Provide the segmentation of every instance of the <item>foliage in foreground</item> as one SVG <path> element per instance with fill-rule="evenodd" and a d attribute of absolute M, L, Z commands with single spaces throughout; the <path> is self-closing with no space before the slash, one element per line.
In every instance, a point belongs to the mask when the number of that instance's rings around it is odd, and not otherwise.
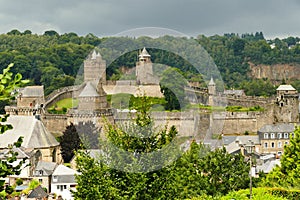
<path fill-rule="evenodd" d="M 246 188 L 248 187 L 249 180 L 248 176 L 249 168 L 242 155 L 230 155 L 223 149 L 212 151 L 202 144 L 198 144 L 194 141 L 191 143 L 190 148 L 187 152 L 182 152 L 179 147 L 176 140 L 177 131 L 175 127 L 168 128 L 166 127 L 156 129 L 149 114 L 150 107 L 147 103 L 147 97 L 142 97 L 141 102 L 136 105 L 137 115 L 133 117 L 133 122 L 126 125 L 114 125 L 108 124 L 106 128 L 107 140 L 101 142 L 100 150 L 98 156 L 90 157 L 88 150 L 77 152 L 77 168 L 82 173 L 75 178 L 78 184 L 77 190 L 74 194 L 75 199 L 181 199 L 190 198 L 203 195 L 211 195 L 216 196 L 225 194 L 230 191 Z M 158 152 L 165 152 L 162 154 L 154 154 Z"/>
<path fill-rule="evenodd" d="M 14 75 L 10 70 L 13 66 L 11 63 L 7 68 L 4 69 L 2 74 L 0 74 L 0 101 L 6 101 L 13 98 L 12 92 L 13 93 L 15 89 L 28 82 L 22 79 L 22 75 L 18 73 Z M 24 160 L 17 162 L 17 153 L 13 151 L 13 149 L 21 146 L 23 140 L 21 136 L 17 141 L 12 141 L 12 147 L 7 147 L 9 151 L 4 155 L 4 159 L 0 160 L 0 178 L 5 178 L 10 175 L 16 175 L 20 174 L 21 168 L 25 161 Z M 5 115 L 0 117 L 0 134 L 2 134 L 8 130 L 10 130 L 14 127 L 8 124 L 5 124 L 9 115 Z M 0 179 L 0 196 L 5 196 L 7 192 L 9 194 L 13 192 L 12 188 L 8 187 L 4 188 L 5 181 Z"/>

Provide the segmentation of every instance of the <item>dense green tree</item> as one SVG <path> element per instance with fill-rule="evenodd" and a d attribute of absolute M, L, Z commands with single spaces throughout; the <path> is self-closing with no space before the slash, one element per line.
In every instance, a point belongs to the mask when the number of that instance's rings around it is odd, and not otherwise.
<path fill-rule="evenodd" d="M 190 149 L 184 154 L 177 146 L 177 142 L 176 138 L 177 132 L 173 126 L 168 130 L 165 128 L 158 130 L 153 128 L 153 122 L 148 112 L 151 106 L 147 103 L 147 97 L 143 97 L 140 102 L 136 104 L 137 114 L 132 119 L 132 123 L 125 125 L 115 125 L 109 124 L 105 127 L 107 136 L 105 141 L 101 141 L 100 149 L 98 157 L 90 157 L 89 151 L 79 151 L 77 154 L 77 162 L 78 168 L 81 173 L 76 178 L 78 184 L 77 190 L 74 194 L 75 199 L 185 199 L 209 194 L 214 195 L 225 194 L 230 191 L 248 187 L 248 176 L 249 168 L 242 155 L 230 155 L 223 149 L 212 151 L 202 144 L 191 143 Z M 165 155 L 153 156 L 150 154 L 156 151 L 165 151 Z M 166 165 L 162 166 L 160 161 L 164 159 Z M 183 153 L 179 159 L 174 159 L 181 153 Z"/>
<path fill-rule="evenodd" d="M 180 73 L 180 69 L 168 68 L 163 73 L 162 78 L 160 81 L 161 92 L 164 94 L 165 99 L 167 102 L 165 106 L 166 111 L 167 110 L 179 110 L 184 108 L 187 103 L 185 96 L 184 89 L 187 85 L 187 81 Z"/>
<path fill-rule="evenodd" d="M 91 149 L 99 149 L 100 130 L 92 121 L 89 121 L 85 122 L 80 122 L 76 125 L 75 126 L 80 138 L 84 148 Z"/>
<path fill-rule="evenodd" d="M 98 149 L 99 147 L 100 131 L 93 122 L 89 121 L 85 122 L 79 122 L 79 123 L 75 125 L 72 123 L 68 126 L 67 126 L 65 131 L 64 131 L 62 136 L 60 137 L 59 138 L 62 151 L 62 155 L 64 160 L 64 162 L 68 162 L 72 159 L 74 155 L 77 150 L 85 148 L 86 149 Z"/>
<path fill-rule="evenodd" d="M 59 35 L 56 31 L 52 30 L 47 30 L 49 31 L 45 31 L 44 34 L 46 36 L 59 36 Z"/>
<path fill-rule="evenodd" d="M 72 122 L 70 125 L 66 127 L 66 129 L 63 133 L 63 135 L 59 138 L 61 147 L 61 152 L 64 162 L 68 163 L 72 159 L 75 154 L 75 151 L 82 148 L 82 143 L 81 141 L 75 125 Z"/>

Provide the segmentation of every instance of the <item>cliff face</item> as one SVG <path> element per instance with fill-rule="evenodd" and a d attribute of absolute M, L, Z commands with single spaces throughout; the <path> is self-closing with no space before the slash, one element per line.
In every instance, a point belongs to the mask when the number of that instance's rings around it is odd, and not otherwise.
<path fill-rule="evenodd" d="M 280 81 L 284 79 L 286 80 L 289 79 L 299 79 L 300 75 L 300 64 L 286 64 L 266 65 L 256 65 L 252 63 L 248 63 L 250 64 L 250 73 L 251 77 L 256 78 L 267 78 L 272 81 Z"/>

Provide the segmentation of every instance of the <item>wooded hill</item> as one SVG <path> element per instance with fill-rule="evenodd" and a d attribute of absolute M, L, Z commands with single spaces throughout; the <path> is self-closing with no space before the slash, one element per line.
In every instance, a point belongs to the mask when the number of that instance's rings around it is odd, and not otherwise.
<path fill-rule="evenodd" d="M 53 30 L 47 31 L 42 35 L 33 34 L 28 30 L 21 32 L 17 30 L 13 30 L 5 34 L 0 34 L 0 64 L 1 70 L 11 63 L 15 64 L 11 71 L 21 73 L 25 79 L 31 79 L 31 84 L 45 85 L 45 93 L 48 94 L 55 89 L 66 86 L 73 85 L 78 71 L 84 60 L 91 50 L 100 44 L 109 40 L 112 46 L 124 41 L 124 46 L 130 44 L 139 48 L 145 43 L 146 37 L 142 37 L 134 39 L 130 38 L 99 38 L 92 34 L 84 36 L 79 36 L 75 33 L 71 33 L 59 34 Z M 164 45 L 176 45 L 176 48 L 183 48 L 186 41 L 195 40 L 209 53 L 221 73 L 226 88 L 244 89 L 248 95 L 266 96 L 275 93 L 275 88 L 272 82 L 266 79 L 260 80 L 255 80 L 249 76 L 250 68 L 248 63 L 273 65 L 274 64 L 300 64 L 300 38 L 291 37 L 283 39 L 266 40 L 261 32 L 254 34 L 242 34 L 244 35 L 230 34 L 218 35 L 207 37 L 201 34 L 196 38 L 186 38 L 178 42 L 175 37 L 167 36 L 163 38 L 152 39 L 157 43 Z M 203 85 L 203 78 L 194 68 L 189 62 L 172 53 L 150 47 L 149 52 L 151 55 L 152 62 L 165 64 L 169 66 L 178 68 L 187 79 L 191 81 L 200 81 Z M 128 68 L 134 67 L 137 60 L 137 50 L 125 54 L 110 64 L 107 70 L 107 75 L 108 79 L 119 79 L 121 72 L 120 67 L 124 66 Z M 282 82 L 292 83 L 300 91 L 300 80 L 282 80 Z M 105 60 L 114 51 L 108 51 L 103 57 Z M 193 52 L 193 48 L 188 50 Z"/>

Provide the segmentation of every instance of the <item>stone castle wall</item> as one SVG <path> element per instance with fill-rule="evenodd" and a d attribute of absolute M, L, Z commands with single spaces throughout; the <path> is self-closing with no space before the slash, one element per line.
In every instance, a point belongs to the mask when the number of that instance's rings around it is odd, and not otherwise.
<path fill-rule="evenodd" d="M 54 91 L 49 95 L 45 98 L 46 104 L 45 102 L 45 107 L 46 109 L 54 105 L 59 101 L 63 99 L 68 98 L 78 97 L 81 92 L 83 89 L 85 85 L 86 84 L 83 84 L 79 85 L 73 86 L 61 88 Z"/>
<path fill-rule="evenodd" d="M 214 126 L 219 127 L 223 124 L 223 128 L 221 133 L 226 135 L 235 134 L 242 134 L 246 132 L 251 133 L 257 133 L 257 132 L 263 125 L 268 124 L 272 124 L 273 122 L 273 117 L 270 111 L 265 111 L 267 112 L 229 112 L 217 113 L 213 115 L 213 122 Z"/>

